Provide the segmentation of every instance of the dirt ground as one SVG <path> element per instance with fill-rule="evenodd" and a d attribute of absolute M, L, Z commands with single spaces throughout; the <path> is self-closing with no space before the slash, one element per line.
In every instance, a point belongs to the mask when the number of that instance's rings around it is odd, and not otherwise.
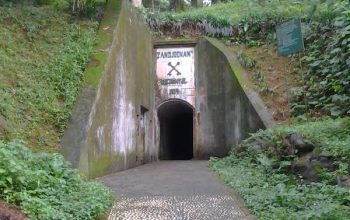
<path fill-rule="evenodd" d="M 5 201 L 0 200 L 0 220 L 29 220 L 19 209 L 4 202 Z"/>
<path fill-rule="evenodd" d="M 286 86 L 287 84 L 289 101 L 291 98 L 291 93 L 290 89 L 294 87 L 300 86 L 300 80 L 297 72 L 298 62 L 292 60 L 286 57 L 278 56 L 277 51 L 269 46 L 255 47 L 247 47 L 234 45 L 230 47 L 234 52 L 243 54 L 256 61 L 256 68 L 245 68 L 251 80 L 255 84 L 256 88 L 268 109 L 272 112 L 273 118 L 278 122 L 285 122 L 290 120 L 290 110 L 286 93 Z M 254 77 L 254 72 L 258 71 L 263 74 L 265 81 L 268 86 L 268 91 L 261 91 L 261 82 Z"/>

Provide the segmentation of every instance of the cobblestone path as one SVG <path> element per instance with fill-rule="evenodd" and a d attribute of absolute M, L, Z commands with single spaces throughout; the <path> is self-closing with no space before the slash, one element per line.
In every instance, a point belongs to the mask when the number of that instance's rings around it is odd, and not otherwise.
<path fill-rule="evenodd" d="M 220 180 L 208 167 L 208 161 L 200 161 L 193 160 L 189 161 L 162 161 L 148 164 L 100 178 L 99 180 L 111 188 L 116 195 L 117 201 L 113 208 L 108 220 L 213 220 L 237 219 L 241 220 L 250 219 L 255 219 L 244 206 L 240 198 Z"/>

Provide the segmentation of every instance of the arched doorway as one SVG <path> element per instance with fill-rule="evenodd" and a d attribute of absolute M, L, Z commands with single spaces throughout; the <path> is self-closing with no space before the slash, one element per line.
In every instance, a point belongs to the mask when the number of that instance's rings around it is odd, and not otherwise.
<path fill-rule="evenodd" d="M 182 100 L 176 99 L 171 99 L 161 104 L 158 108 L 158 114 L 160 133 L 159 160 L 188 160 L 193 158 L 193 107 L 188 103 Z"/>

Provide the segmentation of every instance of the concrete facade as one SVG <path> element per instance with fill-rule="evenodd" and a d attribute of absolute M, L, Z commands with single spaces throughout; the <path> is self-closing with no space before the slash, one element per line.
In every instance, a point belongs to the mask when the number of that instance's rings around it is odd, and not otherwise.
<path fill-rule="evenodd" d="M 256 93 L 252 90 L 253 86 L 249 84 L 249 80 L 245 77 L 245 73 L 238 62 L 234 54 L 227 49 L 222 43 L 217 40 L 208 38 L 202 38 L 197 45 L 197 67 L 198 67 L 196 80 L 197 84 L 196 91 L 197 95 L 196 99 L 197 119 L 199 124 L 197 134 L 197 140 L 199 152 L 198 158 L 207 158 L 214 155 L 220 157 L 227 155 L 231 148 L 242 140 L 248 137 L 249 133 L 253 133 L 259 129 L 263 129 L 272 125 L 273 120 L 263 103 Z"/>
<path fill-rule="evenodd" d="M 89 105 L 79 106 L 79 98 L 72 115 L 72 122 L 62 140 L 62 152 L 68 160 L 88 177 L 94 177 L 139 165 L 156 158 L 154 149 L 146 147 L 155 145 L 147 141 L 155 139 L 151 137 L 154 130 L 150 122 L 153 117 L 153 112 L 148 110 L 153 109 L 153 91 L 154 73 L 152 37 L 137 10 L 130 5 L 128 1 L 123 1 L 117 25 L 115 26 L 112 43 L 94 96 Z M 81 110 L 86 110 L 88 114 L 81 115 Z M 77 126 L 77 120 L 82 122 Z M 76 136 L 77 132 L 82 134 Z M 81 93 L 84 94 L 84 88 Z M 90 108 L 87 110 L 83 107 Z"/>
<path fill-rule="evenodd" d="M 165 147 L 171 139 L 179 145 L 184 144 L 192 148 L 190 154 L 184 155 L 188 159 L 206 159 L 212 156 L 226 156 L 232 147 L 251 133 L 269 126 L 272 122 L 272 118 L 266 110 L 258 96 L 245 84 L 246 80 L 234 56 L 226 51 L 223 45 L 215 40 L 204 38 L 196 42 L 167 42 L 155 43 L 142 18 L 132 6 L 127 1 L 123 1 L 118 21 L 113 34 L 113 42 L 111 46 L 96 90 L 83 89 L 73 112 L 71 124 L 67 130 L 62 140 L 62 151 L 65 156 L 76 167 L 89 177 L 94 177 L 117 171 L 126 169 L 155 160 L 177 158 L 171 156 L 172 149 Z M 193 53 L 193 85 L 190 86 L 193 91 L 184 96 L 169 95 L 171 91 L 160 84 L 160 80 L 164 80 L 164 75 L 157 75 L 157 57 L 160 48 L 189 48 Z M 166 73 L 177 68 L 175 63 L 166 61 L 167 68 Z M 171 134 L 178 131 L 178 135 L 192 136 L 182 140 Z M 165 135 L 165 130 L 173 130 Z"/>

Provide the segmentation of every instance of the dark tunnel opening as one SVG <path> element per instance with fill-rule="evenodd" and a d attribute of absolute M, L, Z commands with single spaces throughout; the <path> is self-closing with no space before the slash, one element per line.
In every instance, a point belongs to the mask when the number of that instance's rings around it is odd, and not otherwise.
<path fill-rule="evenodd" d="M 160 139 L 159 160 L 188 160 L 193 158 L 193 111 L 192 107 L 188 104 L 182 101 L 175 100 L 173 101 L 169 101 L 161 105 L 158 109 L 158 115 L 160 126 Z"/>

